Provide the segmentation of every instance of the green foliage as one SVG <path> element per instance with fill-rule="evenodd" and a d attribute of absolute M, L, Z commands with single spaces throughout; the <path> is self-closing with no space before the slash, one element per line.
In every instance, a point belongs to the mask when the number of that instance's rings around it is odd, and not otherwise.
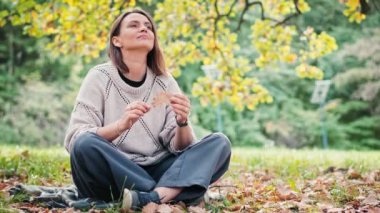
<path fill-rule="evenodd" d="M 9 128 L 0 128 L 0 133 L 2 142 L 20 144 L 20 140 L 24 144 L 45 146 L 55 144 L 60 144 L 64 136 L 68 118 L 72 108 L 72 103 L 65 102 L 65 93 L 60 92 L 68 89 L 68 87 L 47 84 L 33 80 L 29 80 L 20 90 L 20 94 L 16 100 L 19 104 L 7 110 L 5 116 L 1 119 L 0 126 L 11 127 Z"/>
<path fill-rule="evenodd" d="M 0 43 L 0 61 L 5 63 L 0 63 L 0 143 L 39 145 L 44 145 L 61 144 L 70 112 L 72 108 L 73 98 L 67 98 L 75 95 L 70 93 L 73 89 L 77 90 L 79 80 L 76 82 L 70 78 L 71 84 L 66 83 L 70 76 L 75 76 L 78 72 L 73 63 L 77 60 L 72 57 L 65 57 L 57 58 L 51 57 L 51 53 L 44 48 L 48 39 L 35 39 L 22 34 L 22 28 L 6 25 L 0 29 L 0 39 L 5 42 Z"/>

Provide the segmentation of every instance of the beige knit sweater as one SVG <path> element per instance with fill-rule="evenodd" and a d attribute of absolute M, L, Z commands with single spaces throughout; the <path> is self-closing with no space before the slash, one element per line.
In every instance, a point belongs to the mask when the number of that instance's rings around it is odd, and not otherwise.
<path fill-rule="evenodd" d="M 99 127 L 105 126 L 119 119 L 122 115 L 126 106 L 130 103 L 138 100 L 150 103 L 156 95 L 164 91 L 172 93 L 181 93 L 178 85 L 174 78 L 170 76 L 157 76 L 149 69 L 144 83 L 139 87 L 131 87 L 122 80 L 116 68 L 110 62 L 103 64 L 97 65 L 89 71 L 82 84 L 72 113 L 65 139 L 65 147 L 70 152 L 77 137 L 83 133 L 88 132 L 96 132 Z M 176 127 L 175 115 L 169 105 L 164 105 L 153 108 L 141 118 L 128 130 L 122 133 L 119 137 L 112 141 L 129 159 L 141 165 L 151 165 L 158 161 L 170 153 L 177 153 L 173 146 Z"/>

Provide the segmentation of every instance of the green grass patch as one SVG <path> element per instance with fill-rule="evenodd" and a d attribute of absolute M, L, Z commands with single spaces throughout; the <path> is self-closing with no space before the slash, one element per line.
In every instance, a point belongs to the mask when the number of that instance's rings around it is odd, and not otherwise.
<path fill-rule="evenodd" d="M 232 160 L 232 167 L 245 168 L 250 171 L 255 170 L 270 170 L 285 178 L 296 176 L 306 178 L 315 178 L 320 172 L 329 168 L 329 167 L 342 168 L 351 168 L 361 173 L 364 173 L 373 170 L 380 169 L 380 151 L 351 151 L 329 150 L 301 150 L 279 149 L 270 149 L 266 150 L 249 148 L 241 148 L 237 147 L 233 149 Z"/>
<path fill-rule="evenodd" d="M 70 182 L 70 177 L 68 176 L 70 169 L 69 156 L 65 149 L 61 147 L 49 148 L 44 149 L 27 147 L 11 146 L 6 146 L 2 145 L 0 148 L 0 178 L 5 179 L 15 176 L 20 177 L 20 179 L 25 181 L 25 183 L 32 184 L 41 184 L 46 185 L 46 183 L 63 185 Z"/>

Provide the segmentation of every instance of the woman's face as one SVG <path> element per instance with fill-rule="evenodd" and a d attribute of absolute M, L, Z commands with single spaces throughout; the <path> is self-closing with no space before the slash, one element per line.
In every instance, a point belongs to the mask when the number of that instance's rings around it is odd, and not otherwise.
<path fill-rule="evenodd" d="M 155 36 L 153 32 L 153 27 L 148 18 L 141 14 L 137 13 L 133 13 L 126 16 L 121 23 L 120 28 L 120 34 L 113 37 L 113 44 L 118 47 L 122 49 L 129 50 L 145 49 L 148 53 L 153 49 L 154 45 L 154 40 Z"/>

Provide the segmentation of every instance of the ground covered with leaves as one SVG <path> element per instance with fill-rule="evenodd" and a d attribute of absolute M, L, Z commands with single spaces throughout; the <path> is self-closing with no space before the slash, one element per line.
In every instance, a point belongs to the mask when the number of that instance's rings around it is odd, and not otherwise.
<path fill-rule="evenodd" d="M 187 207 L 181 203 L 171 205 L 167 204 L 157 205 L 153 203 L 143 208 L 141 212 L 278 212 L 380 212 L 380 152 L 374 152 L 306 150 L 284 150 L 280 149 L 268 150 L 260 150 L 249 148 L 234 148 L 230 170 L 222 179 L 212 185 L 208 193 L 209 198 L 206 203 L 202 202 L 197 206 Z M 50 186 L 62 186 L 72 184 L 70 174 L 69 159 L 63 148 L 37 149 L 4 146 L 0 146 L 0 212 L 76 212 L 76 209 L 50 209 L 44 208 L 37 204 L 22 202 L 26 198 L 21 196 L 9 196 L 8 189 L 19 183 L 23 183 Z M 120 212 L 119 207 L 108 209 L 98 210 L 92 209 L 88 212 Z"/>

